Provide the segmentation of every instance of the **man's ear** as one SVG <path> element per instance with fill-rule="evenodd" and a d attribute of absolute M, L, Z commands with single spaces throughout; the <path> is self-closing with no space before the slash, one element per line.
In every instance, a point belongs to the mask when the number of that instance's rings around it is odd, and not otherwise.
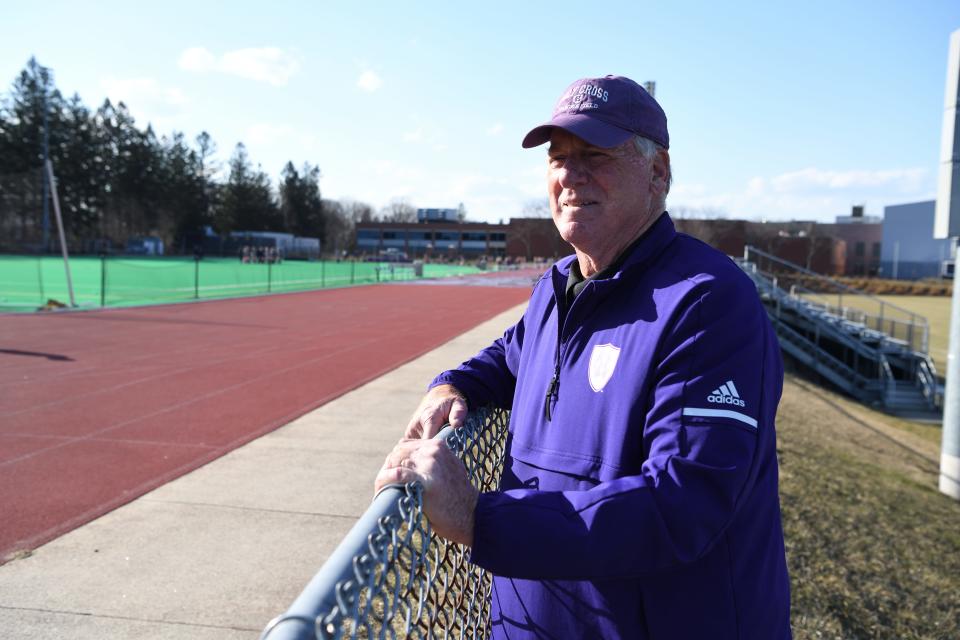
<path fill-rule="evenodd" d="M 666 195 L 670 187 L 670 163 L 669 152 L 664 149 L 658 149 L 652 160 L 651 173 L 651 183 L 657 192 Z"/>

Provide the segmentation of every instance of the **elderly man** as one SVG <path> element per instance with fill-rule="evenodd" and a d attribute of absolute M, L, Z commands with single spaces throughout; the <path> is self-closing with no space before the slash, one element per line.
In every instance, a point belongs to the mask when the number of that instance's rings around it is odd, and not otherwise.
<path fill-rule="evenodd" d="M 677 233 L 664 207 L 671 179 L 666 116 L 653 98 L 628 78 L 609 76 L 575 81 L 562 95 L 549 122 L 532 130 L 522 142 L 528 148 L 549 142 L 547 180 L 552 216 L 561 235 L 577 253 L 558 262 L 537 282 L 524 317 L 497 341 L 461 366 L 437 377 L 377 479 L 377 485 L 421 480 L 426 514 L 439 534 L 472 547 L 472 561 L 494 573 L 492 600 L 493 636 L 511 638 L 789 639 L 789 588 L 779 507 L 774 423 L 783 375 L 778 343 L 751 281 L 725 256 L 693 238 Z M 491 402 L 512 411 L 501 491 L 479 494 L 470 486 L 460 463 L 433 436 L 445 422 L 459 425 L 468 410 Z"/>

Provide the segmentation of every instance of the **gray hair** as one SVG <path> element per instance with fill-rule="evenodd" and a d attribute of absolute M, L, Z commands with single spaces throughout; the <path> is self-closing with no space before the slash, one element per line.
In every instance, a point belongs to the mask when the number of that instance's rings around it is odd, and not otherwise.
<path fill-rule="evenodd" d="M 652 159 L 659 151 L 667 151 L 663 146 L 649 139 L 642 136 L 636 135 L 633 139 L 634 145 L 638 153 L 643 157 L 648 160 Z M 672 168 L 670 165 L 668 154 L 667 161 L 668 177 L 666 191 L 665 193 L 669 193 L 670 186 L 672 183 Z"/>

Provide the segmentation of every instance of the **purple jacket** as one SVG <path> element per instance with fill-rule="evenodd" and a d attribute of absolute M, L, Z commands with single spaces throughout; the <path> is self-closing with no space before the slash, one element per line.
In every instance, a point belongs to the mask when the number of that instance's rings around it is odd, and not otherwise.
<path fill-rule="evenodd" d="M 520 638 L 789 639 L 789 587 L 779 506 L 774 421 L 784 379 L 778 342 L 753 284 L 730 259 L 697 240 L 677 232 L 666 213 L 646 233 L 614 276 L 589 283 L 566 310 L 564 292 L 572 256 L 559 261 L 536 285 L 523 319 L 477 356 L 433 381 L 456 385 L 474 407 L 492 402 L 511 409 L 508 454 L 500 491 L 482 494 L 476 509 L 472 561 L 495 574 L 491 607 L 495 637 Z"/>

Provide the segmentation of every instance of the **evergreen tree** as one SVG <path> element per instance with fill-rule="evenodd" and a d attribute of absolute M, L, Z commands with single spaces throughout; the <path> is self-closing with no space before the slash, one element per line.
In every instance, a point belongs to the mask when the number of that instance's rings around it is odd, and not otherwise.
<path fill-rule="evenodd" d="M 283 231 L 282 219 L 272 193 L 269 177 L 258 167 L 253 169 L 244 144 L 238 142 L 228 164 L 229 176 L 223 187 L 221 202 L 215 219 L 218 230 L 224 233 L 235 230 L 252 231 Z"/>
<path fill-rule="evenodd" d="M 42 240 L 42 213 L 44 205 L 44 169 L 43 165 L 44 131 L 48 132 L 48 149 L 56 169 L 60 163 L 56 151 L 65 140 L 62 122 L 66 112 L 63 97 L 54 87 L 52 71 L 31 58 L 14 82 L 9 94 L 0 106 L 0 188 L 0 229 L 5 237 L 9 228 L 17 240 L 39 246 Z M 52 241 L 56 234 L 52 208 L 47 199 L 49 218 L 49 237 Z M 65 227 L 73 227 L 65 211 Z"/>
<path fill-rule="evenodd" d="M 163 198 L 167 204 L 175 231 L 175 244 L 184 254 L 193 250 L 193 245 L 202 234 L 203 227 L 211 223 L 208 217 L 207 195 L 208 189 L 200 155 L 186 144 L 183 134 L 175 133 L 165 146 L 164 174 L 163 178 L 164 190 Z"/>
<path fill-rule="evenodd" d="M 82 102 L 79 96 L 75 94 L 66 106 L 61 140 L 55 151 L 51 150 L 57 182 L 57 188 L 66 227 L 74 243 L 79 242 L 82 249 L 100 248 L 96 240 L 104 236 L 105 207 L 108 195 L 108 182 L 102 178 L 106 163 L 100 138 L 97 134 L 92 113 Z"/>
<path fill-rule="evenodd" d="M 114 105 L 107 99 L 97 112 L 95 120 L 99 126 L 103 149 L 107 155 L 109 168 L 105 175 L 108 182 L 109 197 L 107 201 L 108 231 L 111 237 L 123 242 L 132 236 L 155 234 L 167 237 L 172 231 L 173 224 L 161 213 L 163 202 L 162 168 L 164 159 L 162 145 L 149 125 L 144 132 L 138 129 L 134 118 L 123 102 Z"/>
<path fill-rule="evenodd" d="M 298 236 L 319 238 L 323 245 L 326 233 L 324 210 L 319 185 L 320 171 L 318 167 L 305 163 L 302 169 L 302 174 L 297 172 L 292 162 L 288 162 L 281 173 L 280 194 L 280 207 L 285 228 Z"/>

